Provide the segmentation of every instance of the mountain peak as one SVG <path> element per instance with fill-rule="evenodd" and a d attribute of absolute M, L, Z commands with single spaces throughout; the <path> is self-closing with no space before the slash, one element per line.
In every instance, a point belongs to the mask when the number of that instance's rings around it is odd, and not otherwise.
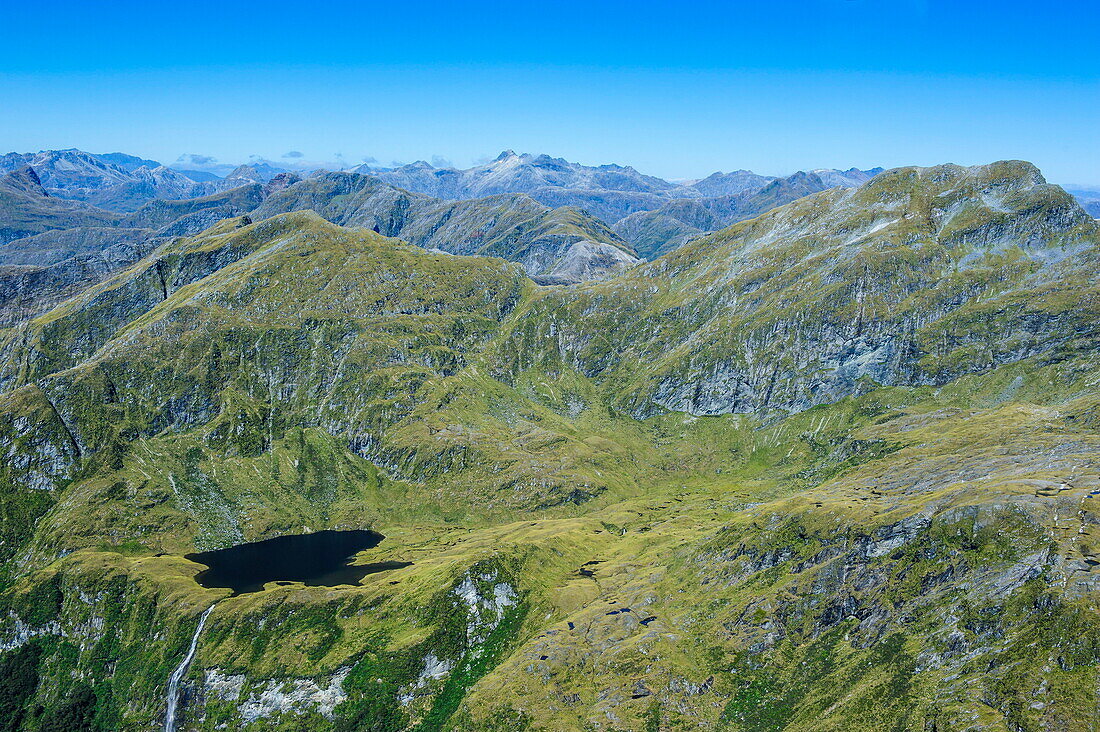
<path fill-rule="evenodd" d="M 11 172 L 0 178 L 0 183 L 11 189 L 38 196 L 45 197 L 49 196 L 48 192 L 43 187 L 39 176 L 33 168 L 29 166 L 25 166 L 17 170 Z"/>

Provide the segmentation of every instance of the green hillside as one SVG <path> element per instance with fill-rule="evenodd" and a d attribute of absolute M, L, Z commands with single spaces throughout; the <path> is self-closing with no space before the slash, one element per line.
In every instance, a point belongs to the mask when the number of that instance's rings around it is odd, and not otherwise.
<path fill-rule="evenodd" d="M 439 202 L 438 218 L 377 218 L 429 202 L 362 176 L 317 176 L 272 194 L 258 212 L 164 244 L 144 258 L 31 321 L 0 331 L 0 644 L 0 728 L 142 730 L 163 727 L 169 678 L 187 652 L 201 614 L 213 604 L 185 678 L 179 729 L 330 730 L 1089 730 L 1100 726 L 1100 279 L 1100 224 L 1026 162 L 902 169 L 882 173 L 859 188 L 825 190 L 688 243 L 668 255 L 599 281 L 540 288 L 489 226 L 470 239 L 468 202 Z M 338 588 L 282 582 L 239 596 L 200 586 L 188 554 L 287 534 L 371 527 L 387 537 L 354 560 L 411 562 Z M 503 221 L 538 242 L 596 231 L 588 215 L 507 195 L 478 200 L 477 220 Z"/>

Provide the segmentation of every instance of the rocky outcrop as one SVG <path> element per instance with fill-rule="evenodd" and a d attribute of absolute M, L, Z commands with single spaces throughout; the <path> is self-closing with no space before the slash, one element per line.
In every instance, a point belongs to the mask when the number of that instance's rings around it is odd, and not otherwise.
<path fill-rule="evenodd" d="M 337 706 L 348 698 L 341 686 L 351 668 L 343 668 L 327 679 L 272 679 L 261 681 L 249 679 L 244 674 L 226 674 L 218 669 L 206 669 L 201 687 L 199 705 L 204 705 L 216 700 L 234 705 L 240 720 L 244 725 L 275 717 L 289 718 L 314 713 L 330 720 Z"/>

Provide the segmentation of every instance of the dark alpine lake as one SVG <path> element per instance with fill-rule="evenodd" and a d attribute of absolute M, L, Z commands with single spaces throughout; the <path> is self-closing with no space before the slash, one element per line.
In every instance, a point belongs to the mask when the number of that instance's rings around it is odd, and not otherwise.
<path fill-rule="evenodd" d="M 359 552 L 376 546 L 385 536 L 369 530 L 335 531 L 327 530 L 309 534 L 285 536 L 216 550 L 187 554 L 185 558 L 210 568 L 196 575 L 195 580 L 205 588 L 231 588 L 236 594 L 260 591 L 267 582 L 299 582 L 313 586 L 354 585 L 368 574 L 409 566 L 409 562 L 387 561 L 352 566 L 348 563 Z"/>

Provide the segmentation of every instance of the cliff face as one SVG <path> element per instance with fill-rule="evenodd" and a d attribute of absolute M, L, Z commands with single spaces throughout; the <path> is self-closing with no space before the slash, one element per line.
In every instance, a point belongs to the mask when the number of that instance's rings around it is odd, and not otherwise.
<path fill-rule="evenodd" d="M 609 282 L 535 300 L 501 349 L 497 374 L 511 379 L 527 368 L 556 371 L 568 368 L 615 387 L 611 399 L 640 418 L 664 409 L 703 414 L 799 411 L 880 385 L 933 385 L 1038 354 L 1057 359 L 1095 342 L 1096 223 L 1062 190 L 1044 183 L 1035 168 L 1018 162 L 968 169 L 949 166 L 891 171 L 852 191 L 833 190 L 814 195 L 692 243 L 668 256 Z"/>
<path fill-rule="evenodd" d="M 199 615 L 215 601 L 183 686 L 181 728 L 383 729 L 1089 729 L 1099 705 L 1100 361 L 1097 356 L 1099 225 L 1028 163 L 888 170 L 855 190 L 826 190 L 691 242 L 673 253 L 597 282 L 539 288 L 524 274 L 536 266 L 583 275 L 592 259 L 620 257 L 621 247 L 577 234 L 592 224 L 574 209 L 548 210 L 520 196 L 442 204 L 357 176 L 323 176 L 272 192 L 258 214 L 225 220 L 198 235 L 172 239 L 55 308 L 0 332 L 0 557 L 4 562 L 0 665 L 28 670 L 2 699 L 27 729 L 77 718 L 105 729 L 146 729 L 163 721 L 166 681 L 193 639 Z M 325 528 L 376 528 L 388 538 L 355 560 L 412 563 L 335 589 L 290 583 L 236 597 L 199 586 L 185 552 Z M 56 240 L 43 268 L 71 261 L 81 242 Z M 517 263 L 431 251 L 434 241 L 464 253 L 515 253 Z"/>

